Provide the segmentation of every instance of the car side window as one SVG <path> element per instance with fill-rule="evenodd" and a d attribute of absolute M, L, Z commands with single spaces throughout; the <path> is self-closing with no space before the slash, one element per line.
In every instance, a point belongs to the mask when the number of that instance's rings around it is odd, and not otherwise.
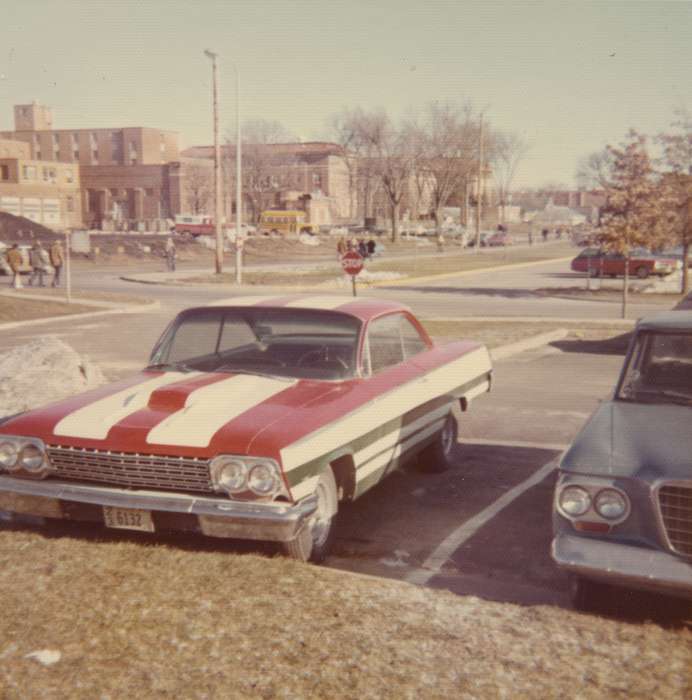
<path fill-rule="evenodd" d="M 427 345 L 414 325 L 403 314 L 392 314 L 375 320 L 370 324 L 367 337 L 367 346 L 369 350 L 370 368 L 373 374 L 396 365 L 413 356 L 427 349 Z"/>

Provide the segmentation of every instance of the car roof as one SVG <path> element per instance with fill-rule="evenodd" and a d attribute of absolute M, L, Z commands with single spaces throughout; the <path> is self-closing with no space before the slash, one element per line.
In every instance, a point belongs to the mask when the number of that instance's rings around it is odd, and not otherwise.
<path fill-rule="evenodd" d="M 400 303 L 388 300 L 338 295 L 303 295 L 295 294 L 280 296 L 263 295 L 253 296 L 240 296 L 222 299 L 211 302 L 206 306 L 239 307 L 258 306 L 264 308 L 289 308 L 311 310 L 334 311 L 347 314 L 364 321 L 388 312 L 401 311 L 411 311 L 408 307 Z"/>
<path fill-rule="evenodd" d="M 685 331 L 692 330 L 692 311 L 686 311 L 669 311 L 642 318 L 638 322 L 636 327 L 640 330 L 681 330 Z"/>

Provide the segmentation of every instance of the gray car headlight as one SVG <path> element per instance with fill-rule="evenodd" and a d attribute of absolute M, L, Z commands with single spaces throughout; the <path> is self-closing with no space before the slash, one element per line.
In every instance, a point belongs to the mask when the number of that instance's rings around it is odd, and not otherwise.
<path fill-rule="evenodd" d="M 600 491 L 594 500 L 594 507 L 597 513 L 602 517 L 608 520 L 617 520 L 625 516 L 629 509 L 629 505 L 626 496 L 617 490 L 608 488 Z"/>
<path fill-rule="evenodd" d="M 5 439 L 0 439 L 0 468 L 7 470 L 13 470 L 17 463 L 19 452 L 19 448 L 16 442 Z"/>
<path fill-rule="evenodd" d="M 251 490 L 258 495 L 263 496 L 271 495 L 277 491 L 279 486 L 279 478 L 273 464 L 263 462 L 256 465 L 250 470 L 248 478 L 248 485 Z"/>
<path fill-rule="evenodd" d="M 578 486 L 567 486 L 560 492 L 558 501 L 561 511 L 566 515 L 570 517 L 577 517 L 585 514 L 591 506 L 591 498 L 588 492 L 584 489 Z"/>
<path fill-rule="evenodd" d="M 27 471 L 35 475 L 45 476 L 50 471 L 51 466 L 46 454 L 45 446 L 42 440 L 36 438 L 2 435 L 0 439 L 0 469 L 11 472 Z"/>
<path fill-rule="evenodd" d="M 213 485 L 216 490 L 224 491 L 228 493 L 238 493 L 247 490 L 247 465 L 239 459 L 228 456 L 219 456 L 213 460 L 210 466 L 210 473 Z"/>

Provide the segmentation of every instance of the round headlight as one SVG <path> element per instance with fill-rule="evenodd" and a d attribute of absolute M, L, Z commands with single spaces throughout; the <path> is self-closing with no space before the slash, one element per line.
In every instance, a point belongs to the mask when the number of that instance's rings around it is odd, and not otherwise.
<path fill-rule="evenodd" d="M 258 495 L 263 496 L 267 496 L 272 494 L 278 489 L 278 478 L 275 471 L 271 465 L 264 463 L 260 463 L 251 468 L 248 478 L 248 485 L 251 490 Z"/>
<path fill-rule="evenodd" d="M 35 472 L 40 470 L 44 461 L 44 455 L 41 449 L 33 444 L 26 444 L 21 451 L 19 458 L 19 465 L 24 469 L 31 472 Z"/>
<path fill-rule="evenodd" d="M 591 499 L 589 493 L 583 488 L 576 486 L 568 486 L 561 491 L 559 498 L 559 504 L 562 511 L 569 516 L 580 516 L 584 514 L 589 510 L 591 503 Z"/>
<path fill-rule="evenodd" d="M 608 520 L 616 520 L 622 517 L 627 511 L 628 506 L 624 495 L 618 491 L 613 489 L 603 489 L 597 495 L 594 502 L 594 506 L 599 515 Z"/>
<path fill-rule="evenodd" d="M 12 442 L 4 441 L 0 443 L 0 468 L 2 468 L 10 470 L 14 468 L 17 462 L 18 456 L 18 447 Z"/>
<path fill-rule="evenodd" d="M 214 480 L 217 487 L 230 493 L 234 493 L 242 491 L 246 489 L 247 473 L 247 468 L 245 464 L 238 460 L 229 460 L 220 462 L 215 467 L 214 472 Z"/>

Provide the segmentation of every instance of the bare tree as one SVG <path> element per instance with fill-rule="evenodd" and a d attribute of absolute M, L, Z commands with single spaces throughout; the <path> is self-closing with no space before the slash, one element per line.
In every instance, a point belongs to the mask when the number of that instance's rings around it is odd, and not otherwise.
<path fill-rule="evenodd" d="M 607 147 L 602 150 L 594 152 L 581 159 L 579 163 L 576 175 L 577 182 L 580 187 L 584 189 L 604 188 L 608 182 L 611 173 L 613 156 L 611 152 Z"/>
<path fill-rule="evenodd" d="M 209 213 L 208 210 L 213 193 L 213 172 L 212 168 L 199 164 L 186 164 L 184 168 L 184 183 L 186 202 L 190 212 L 193 214 L 204 214 Z"/>
<path fill-rule="evenodd" d="M 256 223 L 279 185 L 275 175 L 281 157 L 272 146 L 281 143 L 293 142 L 297 139 L 276 120 L 254 119 L 243 123 L 242 176 L 243 181 L 242 186 L 244 197 L 251 213 L 251 219 Z M 228 135 L 226 139 L 225 151 L 227 155 L 225 171 L 233 174 L 235 166 L 235 137 Z"/>
<path fill-rule="evenodd" d="M 428 107 L 425 121 L 418 131 L 420 169 L 429 180 L 432 213 L 438 230 L 442 223 L 442 211 L 453 194 L 465 188 L 466 182 L 472 178 L 478 162 L 479 126 L 477 117 L 474 117 L 472 107 L 468 104 L 461 107 L 448 103 L 431 102 Z"/>
<path fill-rule="evenodd" d="M 494 147 L 492 151 L 492 167 L 500 208 L 500 222 L 505 223 L 505 207 L 509 202 L 511 187 L 515 177 L 517 168 L 529 148 L 524 138 L 513 132 L 495 132 L 494 137 Z"/>
<path fill-rule="evenodd" d="M 689 253 L 692 242 L 692 113 L 687 109 L 681 108 L 676 111 L 671 132 L 659 135 L 658 139 L 664 150 L 663 164 L 666 169 L 663 180 L 670 200 L 673 214 L 671 227 L 675 242 L 682 246 L 682 292 L 686 294 L 689 290 Z"/>

